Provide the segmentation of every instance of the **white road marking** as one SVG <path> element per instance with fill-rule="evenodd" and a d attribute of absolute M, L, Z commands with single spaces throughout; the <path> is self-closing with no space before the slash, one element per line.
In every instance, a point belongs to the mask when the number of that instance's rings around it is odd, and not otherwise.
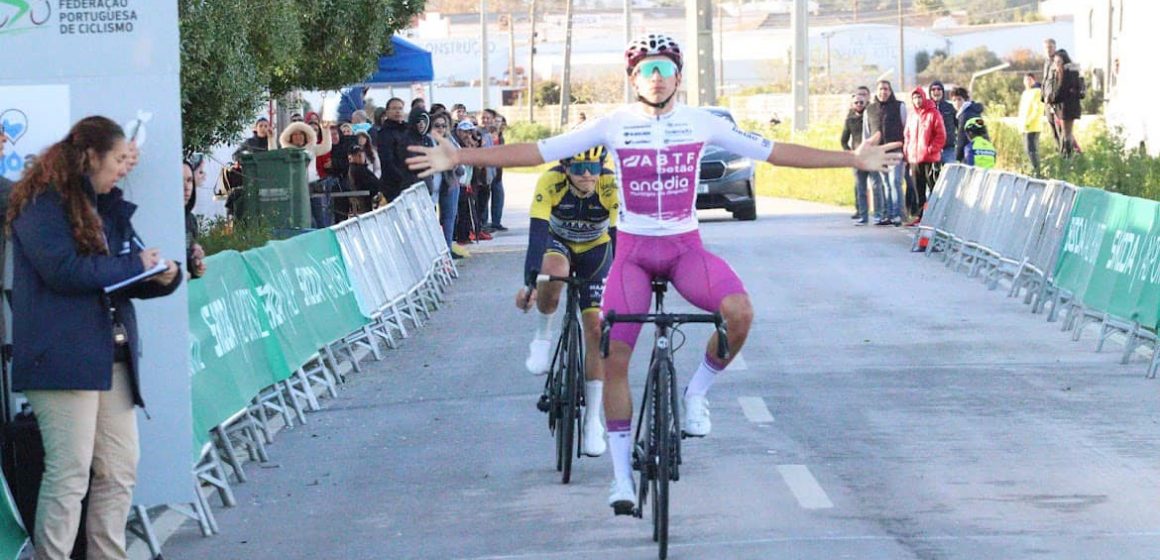
<path fill-rule="evenodd" d="M 759 397 L 738 397 L 738 401 L 744 413 L 748 420 L 754 423 L 771 423 L 775 420 L 763 399 Z"/>
<path fill-rule="evenodd" d="M 797 500 L 800 506 L 805 509 L 825 509 L 834 508 L 833 504 L 819 484 L 805 465 L 778 465 L 778 469 L 783 479 Z"/>
<path fill-rule="evenodd" d="M 730 363 L 725 369 L 725 371 L 744 371 L 748 369 L 747 364 L 742 355 L 738 354 Z"/>

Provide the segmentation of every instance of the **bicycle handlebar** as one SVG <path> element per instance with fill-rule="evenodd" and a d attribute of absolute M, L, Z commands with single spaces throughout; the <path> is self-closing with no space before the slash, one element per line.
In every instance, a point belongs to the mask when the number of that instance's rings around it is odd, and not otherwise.
<path fill-rule="evenodd" d="M 537 274 L 535 278 L 535 283 L 548 282 L 562 282 L 571 285 L 581 287 L 591 281 L 589 279 L 573 276 L 559 276 L 543 274 Z"/>
<path fill-rule="evenodd" d="M 726 322 L 720 313 L 706 314 L 618 314 L 611 310 L 605 317 L 602 325 L 601 342 L 601 352 L 603 357 L 607 357 L 609 352 L 609 341 L 611 329 L 614 323 L 652 323 L 661 326 L 672 327 L 688 323 L 714 323 L 717 335 L 717 358 L 723 360 L 728 359 L 730 354 L 727 336 Z"/>

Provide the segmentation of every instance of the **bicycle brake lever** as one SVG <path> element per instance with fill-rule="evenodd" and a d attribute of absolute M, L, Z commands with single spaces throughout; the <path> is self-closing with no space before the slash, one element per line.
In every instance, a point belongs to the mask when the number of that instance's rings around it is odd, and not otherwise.
<path fill-rule="evenodd" d="M 718 336 L 717 353 L 718 360 L 727 360 L 730 356 L 730 352 L 727 334 L 727 330 L 725 321 L 722 317 L 716 324 L 716 331 Z"/>

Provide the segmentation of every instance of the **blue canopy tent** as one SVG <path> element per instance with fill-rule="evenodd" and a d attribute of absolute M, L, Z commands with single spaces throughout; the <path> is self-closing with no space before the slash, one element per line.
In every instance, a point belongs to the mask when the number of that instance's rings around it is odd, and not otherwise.
<path fill-rule="evenodd" d="M 363 85 L 372 86 L 408 85 L 413 83 L 433 81 L 433 69 L 431 53 L 412 43 L 394 35 L 392 39 L 393 53 L 379 58 L 377 71 L 365 81 Z"/>
<path fill-rule="evenodd" d="M 414 83 L 433 82 L 433 66 L 431 53 L 412 43 L 397 36 L 391 36 L 393 54 L 381 56 L 378 61 L 377 70 L 361 84 L 343 89 L 340 94 L 340 100 L 337 112 L 339 121 L 349 121 L 353 112 L 363 108 L 361 87 L 389 87 L 393 97 L 395 86 L 409 86 Z"/>

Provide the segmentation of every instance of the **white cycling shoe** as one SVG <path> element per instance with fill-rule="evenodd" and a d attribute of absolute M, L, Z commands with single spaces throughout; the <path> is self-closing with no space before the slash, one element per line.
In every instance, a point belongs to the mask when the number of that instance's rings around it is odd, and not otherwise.
<path fill-rule="evenodd" d="M 693 437 L 703 437 L 709 434 L 712 426 L 710 418 L 710 413 L 707 398 L 703 395 L 689 395 L 684 397 L 683 401 L 684 405 L 684 413 L 682 419 L 682 430 L 686 436 Z"/>
<path fill-rule="evenodd" d="M 601 419 L 598 411 L 586 411 L 586 416 L 583 428 L 582 453 L 588 457 L 598 457 L 604 454 L 607 448 L 605 427 Z M 590 414 L 593 418 L 587 418 Z"/>
<path fill-rule="evenodd" d="M 525 362 L 525 366 L 529 372 L 535 375 L 539 375 L 546 374 L 551 366 L 551 348 L 552 344 L 551 340 L 543 340 L 536 338 L 529 345 L 529 354 Z"/>
<path fill-rule="evenodd" d="M 614 515 L 631 515 L 636 506 L 636 493 L 633 482 L 631 479 L 623 483 L 614 479 L 611 486 L 609 501 L 609 505 L 614 509 Z"/>

